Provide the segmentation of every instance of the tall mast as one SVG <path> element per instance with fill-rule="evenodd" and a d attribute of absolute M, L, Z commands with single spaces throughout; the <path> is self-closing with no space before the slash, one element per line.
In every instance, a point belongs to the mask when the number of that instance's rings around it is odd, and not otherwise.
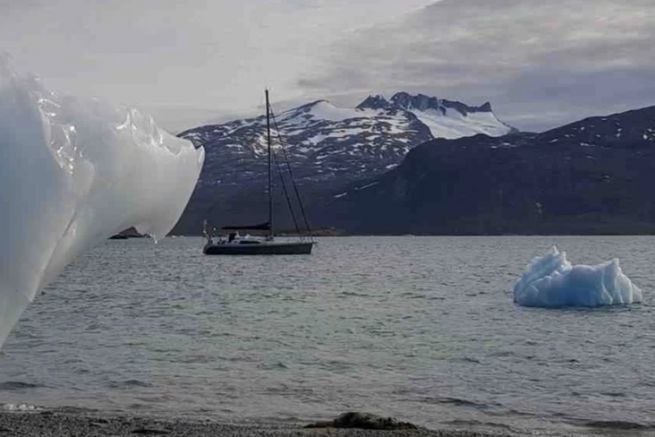
<path fill-rule="evenodd" d="M 273 208 L 272 185 L 271 158 L 271 140 L 270 117 L 270 110 L 269 93 L 268 89 L 265 90 L 266 104 L 266 111 L 267 133 L 268 159 L 268 209 L 269 215 L 268 219 L 269 223 L 269 235 L 273 237 Z"/>

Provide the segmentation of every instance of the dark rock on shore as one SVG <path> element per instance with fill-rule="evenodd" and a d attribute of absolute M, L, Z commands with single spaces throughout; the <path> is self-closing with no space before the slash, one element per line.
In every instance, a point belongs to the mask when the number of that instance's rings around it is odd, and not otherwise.
<path fill-rule="evenodd" d="M 115 240 L 122 240 L 136 238 L 145 238 L 148 236 L 140 234 L 134 227 L 132 227 L 110 237 L 110 239 Z"/>
<path fill-rule="evenodd" d="M 390 417 L 383 417 L 368 413 L 354 412 L 348 412 L 339 416 L 335 419 L 331 421 L 318 422 L 306 426 L 306 428 L 355 428 L 373 430 L 414 430 L 419 428 L 415 425 L 408 422 L 402 422 Z"/>
<path fill-rule="evenodd" d="M 159 436 L 176 437 L 312 437 L 425 437 L 502 437 L 498 434 L 489 434 L 471 431 L 430 430 L 394 420 L 371 415 L 352 413 L 341 416 L 332 422 L 332 427 L 305 428 L 292 424 L 267 424 L 231 425 L 207 420 L 203 421 L 178 418 L 163 419 L 147 417 L 104 415 L 97 413 L 74 413 L 55 410 L 38 412 L 0 412 L 0 437 L 111 437 Z M 355 428 L 354 424 L 362 427 Z"/>
<path fill-rule="evenodd" d="M 131 431 L 132 434 L 143 435 L 166 435 L 171 433 L 171 431 L 166 429 L 152 428 L 143 427 L 139 427 Z"/>
<path fill-rule="evenodd" d="M 588 427 L 593 428 L 615 430 L 655 430 L 655 425 L 648 425 L 634 422 L 620 421 L 594 421 L 584 424 Z"/>

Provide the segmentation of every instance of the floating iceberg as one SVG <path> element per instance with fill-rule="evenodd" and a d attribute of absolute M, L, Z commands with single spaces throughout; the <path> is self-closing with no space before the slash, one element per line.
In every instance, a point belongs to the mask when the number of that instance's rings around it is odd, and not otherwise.
<path fill-rule="evenodd" d="M 521 278 L 514 286 L 514 301 L 522 306 L 554 308 L 569 307 L 593 307 L 613 305 L 622 305 L 641 302 L 642 298 L 642 293 L 620 269 L 618 258 L 595 266 L 579 265 L 572 266 L 566 257 L 566 253 L 560 251 L 554 246 L 545 256 L 534 258 Z"/>
<path fill-rule="evenodd" d="M 179 219 L 196 184 L 204 159 L 204 148 L 196 149 L 190 142 L 175 137 L 159 129 L 151 117 L 133 109 L 115 107 L 97 100 L 59 96 L 47 90 L 36 78 L 16 73 L 6 58 L 0 58 L 0 347 L 25 308 L 42 288 L 54 279 L 68 263 L 85 250 L 112 235 L 132 226 L 156 239 L 165 236 Z"/>

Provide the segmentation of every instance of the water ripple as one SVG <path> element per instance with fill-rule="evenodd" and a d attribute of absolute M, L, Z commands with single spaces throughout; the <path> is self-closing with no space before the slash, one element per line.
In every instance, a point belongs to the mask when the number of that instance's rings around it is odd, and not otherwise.
<path fill-rule="evenodd" d="M 0 355 L 0 403 L 26 409 L 33 405 L 80 408 L 239 421 L 266 420 L 312 420 L 352 409 L 373 410 L 427 426 L 537 432 L 618 433 L 628 430 L 634 435 L 651 435 L 655 396 L 651 365 L 655 360 L 655 314 L 649 296 L 655 284 L 655 237 L 353 237 L 323 239 L 311 257 L 230 258 L 201 256 L 202 239 L 187 238 L 166 239 L 156 246 L 145 240 L 110 241 L 70 267 L 27 310 Z M 556 243 L 587 264 L 618 256 L 626 273 L 645 291 L 646 303 L 632 307 L 597 310 L 546 310 L 519 308 L 512 303 L 511 285 L 528 260 Z"/>

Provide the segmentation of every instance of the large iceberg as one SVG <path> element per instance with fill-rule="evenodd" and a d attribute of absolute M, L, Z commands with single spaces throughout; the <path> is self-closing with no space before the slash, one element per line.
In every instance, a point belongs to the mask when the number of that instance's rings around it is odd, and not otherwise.
<path fill-rule="evenodd" d="M 545 256 L 534 258 L 521 278 L 515 285 L 513 290 L 515 302 L 522 306 L 554 308 L 569 307 L 593 307 L 613 305 L 623 305 L 640 302 L 642 298 L 642 293 L 621 270 L 618 258 L 595 266 L 581 265 L 572 266 L 566 257 L 566 253 L 560 251 L 554 246 Z"/>
<path fill-rule="evenodd" d="M 116 107 L 95 99 L 62 97 L 46 89 L 37 78 L 15 72 L 6 57 L 0 57 L 0 347 L 25 308 L 42 288 L 54 279 L 66 265 L 86 249 L 116 233 L 133 226 L 140 232 L 159 238 L 164 237 L 176 223 L 184 209 L 196 184 L 204 159 L 204 148 L 196 149 L 190 142 L 175 137 L 159 129 L 151 117 L 133 109 Z"/>

